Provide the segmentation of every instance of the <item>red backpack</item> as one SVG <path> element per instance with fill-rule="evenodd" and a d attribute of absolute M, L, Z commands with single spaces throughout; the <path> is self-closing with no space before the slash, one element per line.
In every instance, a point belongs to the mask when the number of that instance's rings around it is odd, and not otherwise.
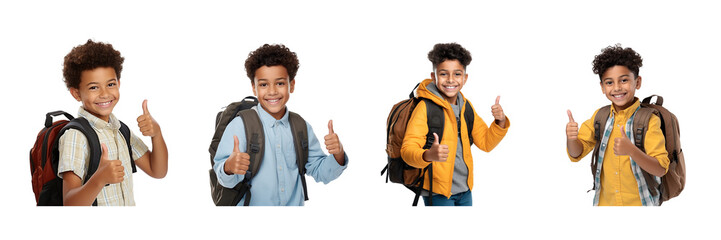
<path fill-rule="evenodd" d="M 30 168 L 32 179 L 32 186 L 36 201 L 37 206 L 63 206 L 63 191 L 62 180 L 57 176 L 58 172 L 59 153 L 58 146 L 59 138 L 69 129 L 76 129 L 85 135 L 88 141 L 90 157 L 90 163 L 86 173 L 84 185 L 97 170 L 102 152 L 99 140 L 97 134 L 92 128 L 86 118 L 75 118 L 71 115 L 63 111 L 54 111 L 46 114 L 45 127 L 38 133 L 36 141 L 30 152 Z M 130 146 L 130 131 L 127 125 L 121 122 L 121 126 L 120 131 L 128 146 L 132 159 L 132 150 Z M 52 117 L 63 115 L 69 120 L 61 120 L 53 122 Z M 131 160 L 132 172 L 136 172 L 135 162 Z M 93 206 L 97 206 L 97 201 L 94 201 Z"/>

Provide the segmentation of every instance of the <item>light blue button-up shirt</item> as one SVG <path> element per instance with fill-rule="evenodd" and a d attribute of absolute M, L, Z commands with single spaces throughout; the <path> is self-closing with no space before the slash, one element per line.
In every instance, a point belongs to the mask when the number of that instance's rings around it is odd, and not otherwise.
<path fill-rule="evenodd" d="M 257 111 L 261 121 L 265 135 L 265 149 L 262 162 L 257 174 L 253 177 L 251 191 L 250 206 L 304 206 L 304 200 L 302 184 L 298 171 L 292 135 L 289 122 L 287 108 L 285 115 L 278 121 L 259 105 L 253 108 Z M 227 126 L 218 145 L 214 161 L 214 169 L 221 185 L 228 188 L 232 188 L 244 179 L 244 175 L 226 174 L 224 170 L 224 164 L 231 154 L 234 147 L 233 135 L 238 136 L 240 152 L 246 152 L 246 142 L 244 124 L 240 117 L 235 117 Z M 306 164 L 306 174 L 311 176 L 318 182 L 328 183 L 341 175 L 348 165 L 348 159 L 345 153 L 345 164 L 341 167 L 332 155 L 325 155 L 310 125 L 306 122 L 308 134 L 309 149 L 308 160 Z M 238 205 L 243 206 L 245 199 L 245 195 Z"/>

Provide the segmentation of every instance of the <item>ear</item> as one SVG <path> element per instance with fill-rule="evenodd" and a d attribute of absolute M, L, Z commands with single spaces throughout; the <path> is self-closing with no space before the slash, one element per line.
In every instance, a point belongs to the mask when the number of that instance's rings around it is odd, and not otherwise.
<path fill-rule="evenodd" d="M 431 72 L 430 74 L 431 78 L 433 81 L 434 82 L 436 82 L 435 73 L 436 72 Z"/>
<path fill-rule="evenodd" d="M 72 86 L 69 90 L 71 94 L 73 97 L 74 98 L 79 102 L 81 101 L 80 95 L 79 93 L 79 89 L 73 87 Z"/>
<path fill-rule="evenodd" d="M 291 79 L 289 83 L 289 92 L 292 93 L 294 92 L 295 79 Z"/>
<path fill-rule="evenodd" d="M 641 75 L 640 77 L 639 75 L 636 79 L 636 88 L 637 90 L 640 89 L 642 81 Z"/>

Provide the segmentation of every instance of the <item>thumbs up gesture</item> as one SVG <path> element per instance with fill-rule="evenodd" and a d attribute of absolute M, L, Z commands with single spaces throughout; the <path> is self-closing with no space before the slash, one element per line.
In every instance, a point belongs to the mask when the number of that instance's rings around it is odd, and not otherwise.
<path fill-rule="evenodd" d="M 432 144 L 430 149 L 429 149 L 423 153 L 423 159 L 428 162 L 436 161 L 440 162 L 444 162 L 447 161 L 449 150 L 448 146 L 444 144 L 440 144 L 438 135 L 435 133 L 433 133 L 434 136 L 434 140 Z"/>
<path fill-rule="evenodd" d="M 339 140 L 338 135 L 334 132 L 333 127 L 333 123 L 331 119 L 328 123 L 328 125 L 329 133 L 324 137 L 326 148 L 329 154 L 337 155 L 343 153 L 343 147 L 340 141 Z"/>
<path fill-rule="evenodd" d="M 574 121 L 574 119 L 570 110 L 567 110 L 568 118 L 569 116 L 569 121 L 566 127 L 567 140 L 577 140 L 578 138 L 578 123 Z"/>
<path fill-rule="evenodd" d="M 224 168 L 225 173 L 229 175 L 234 174 L 244 175 L 249 168 L 250 162 L 250 156 L 246 153 L 240 152 L 239 146 L 239 142 L 238 137 L 234 135 L 234 147 L 232 152 L 227 160 L 225 161 Z"/>
<path fill-rule="evenodd" d="M 160 133 L 160 128 L 158 124 L 152 117 L 149 112 L 147 105 L 147 100 L 144 100 L 142 106 L 143 110 L 143 114 L 138 117 L 137 119 L 138 125 L 142 134 L 145 136 L 154 137 L 158 134 Z"/>
<path fill-rule="evenodd" d="M 113 184 L 122 182 L 124 178 L 124 168 L 120 160 L 108 160 L 108 151 L 107 146 L 103 143 L 101 143 L 102 152 L 99 164 L 98 169 L 93 177 L 98 176 L 103 184 L 104 185 L 109 184 Z"/>
<path fill-rule="evenodd" d="M 496 101 L 495 99 L 495 104 L 491 106 L 492 114 L 497 124 L 503 128 L 505 128 L 505 123 L 506 117 L 502 108 L 499 102 L 500 100 L 500 96 L 497 96 Z"/>
<path fill-rule="evenodd" d="M 622 156 L 629 155 L 631 154 L 632 150 L 636 148 L 635 146 L 626 135 L 625 128 L 625 127 L 621 125 L 616 127 L 619 134 L 621 134 L 621 137 L 615 138 L 614 141 L 614 154 L 618 156 Z"/>

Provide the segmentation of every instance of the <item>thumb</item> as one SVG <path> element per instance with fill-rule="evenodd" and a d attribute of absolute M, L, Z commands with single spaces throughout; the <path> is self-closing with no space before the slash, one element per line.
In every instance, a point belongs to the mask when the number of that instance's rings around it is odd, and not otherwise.
<path fill-rule="evenodd" d="M 233 152 L 240 152 L 239 145 L 239 140 L 237 136 L 235 134 L 234 136 L 234 145 Z"/>
<path fill-rule="evenodd" d="M 623 136 L 625 137 L 626 135 L 625 127 L 624 125 L 620 125 L 620 128 L 618 128 L 620 132 L 622 135 Z"/>
<path fill-rule="evenodd" d="M 142 104 L 143 109 L 143 113 L 144 115 L 148 115 L 149 113 L 147 106 L 147 101 L 149 100 L 145 99 Z"/>
<path fill-rule="evenodd" d="M 498 105 L 499 105 L 500 98 L 500 94 L 499 97 L 498 95 L 495 101 L 495 104 Z"/>
<path fill-rule="evenodd" d="M 107 146 L 103 143 L 101 143 L 101 161 L 104 160 L 108 160 L 108 150 Z"/>
<path fill-rule="evenodd" d="M 328 124 L 329 134 L 333 134 L 334 132 L 333 128 L 333 124 L 332 120 L 329 120 Z"/>
<path fill-rule="evenodd" d="M 567 113 L 569 118 L 569 122 L 575 122 L 575 121 L 570 110 L 567 110 Z"/>
<path fill-rule="evenodd" d="M 434 139 L 433 144 L 435 145 L 439 145 L 439 138 L 438 136 L 434 131 L 433 136 L 434 134 Z"/>

